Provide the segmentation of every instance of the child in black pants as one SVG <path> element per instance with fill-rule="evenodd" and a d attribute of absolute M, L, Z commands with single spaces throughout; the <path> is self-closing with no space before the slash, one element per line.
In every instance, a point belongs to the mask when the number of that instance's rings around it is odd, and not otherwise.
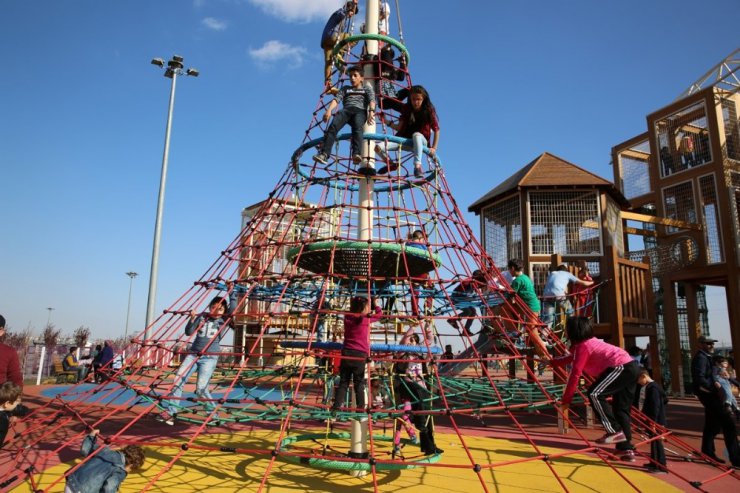
<path fill-rule="evenodd" d="M 639 401 L 642 412 L 650 419 L 654 422 L 662 426 L 667 425 L 665 407 L 668 401 L 667 397 L 663 389 L 651 378 L 647 369 L 641 367 L 637 382 L 640 387 Z M 650 472 L 659 473 L 667 473 L 665 452 L 662 438 L 653 438 L 660 434 L 653 426 L 648 430 L 649 436 L 654 439 L 650 442 L 651 448 L 651 461 L 643 466 Z"/>

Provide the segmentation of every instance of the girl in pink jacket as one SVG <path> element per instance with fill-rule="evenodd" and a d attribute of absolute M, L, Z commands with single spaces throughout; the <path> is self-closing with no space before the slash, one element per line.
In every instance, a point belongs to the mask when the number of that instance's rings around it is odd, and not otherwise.
<path fill-rule="evenodd" d="M 562 399 L 562 410 L 567 410 L 571 402 L 582 372 L 595 379 L 587 391 L 588 398 L 607 432 L 604 436 L 595 441 L 600 444 L 616 444 L 617 450 L 625 451 L 622 460 L 634 461 L 634 448 L 631 442 L 631 425 L 630 410 L 635 392 L 639 366 L 625 350 L 594 337 L 590 320 L 585 317 L 570 317 L 566 323 L 567 334 L 571 344 L 569 354 L 552 360 L 553 367 L 561 367 L 571 363 L 572 367 Z M 607 401 L 608 396 L 612 396 L 612 406 Z"/>

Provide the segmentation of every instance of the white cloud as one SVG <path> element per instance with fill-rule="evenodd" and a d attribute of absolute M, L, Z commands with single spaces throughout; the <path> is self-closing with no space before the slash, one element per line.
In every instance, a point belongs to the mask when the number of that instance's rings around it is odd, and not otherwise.
<path fill-rule="evenodd" d="M 287 64 L 288 68 L 296 68 L 302 65 L 307 51 L 304 47 L 294 46 L 275 40 L 269 40 L 262 47 L 255 49 L 249 49 L 249 56 L 264 68 L 276 63 Z"/>
<path fill-rule="evenodd" d="M 332 13 L 343 5 L 346 0 L 249 0 L 249 2 L 271 15 L 275 16 L 286 22 L 294 22 L 303 23 L 318 20 L 326 20 Z"/>
<path fill-rule="evenodd" d="M 201 22 L 206 28 L 217 31 L 223 31 L 227 28 L 227 23 L 212 17 L 205 17 Z"/>

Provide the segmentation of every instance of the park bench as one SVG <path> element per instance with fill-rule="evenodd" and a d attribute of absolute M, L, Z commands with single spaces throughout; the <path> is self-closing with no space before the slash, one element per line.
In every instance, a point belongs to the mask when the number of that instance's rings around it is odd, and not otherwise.
<path fill-rule="evenodd" d="M 62 362 L 58 359 L 54 357 L 53 362 L 54 367 L 54 371 L 56 378 L 56 383 L 76 383 L 78 375 L 77 371 L 68 371 L 64 370 Z M 71 376 L 71 382 L 69 381 Z"/>

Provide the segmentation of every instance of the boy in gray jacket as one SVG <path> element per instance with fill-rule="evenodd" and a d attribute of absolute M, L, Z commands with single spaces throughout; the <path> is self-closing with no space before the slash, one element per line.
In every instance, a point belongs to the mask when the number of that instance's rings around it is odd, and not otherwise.
<path fill-rule="evenodd" d="M 361 155 L 362 147 L 363 127 L 366 121 L 369 125 L 374 123 L 375 103 L 375 93 L 373 87 L 364 81 L 362 70 L 358 65 L 349 68 L 348 73 L 351 85 L 342 87 L 336 97 L 332 101 L 323 117 L 323 122 L 328 122 L 341 99 L 343 108 L 337 112 L 325 133 L 320 153 L 314 156 L 314 160 L 322 164 L 326 164 L 335 142 L 339 131 L 349 122 L 352 132 L 351 151 L 353 163 L 358 164 L 363 160 Z M 367 167 L 359 170 L 369 175 L 372 168 Z"/>
<path fill-rule="evenodd" d="M 125 479 L 129 472 L 140 469 L 144 462 L 144 451 L 139 445 L 129 445 L 119 450 L 115 450 L 106 446 L 101 448 L 96 442 L 99 430 L 95 429 L 84 439 L 81 448 L 81 453 L 83 457 L 94 455 L 78 466 L 73 467 L 66 480 L 65 493 L 113 493 L 118 492 L 120 485 Z"/>

